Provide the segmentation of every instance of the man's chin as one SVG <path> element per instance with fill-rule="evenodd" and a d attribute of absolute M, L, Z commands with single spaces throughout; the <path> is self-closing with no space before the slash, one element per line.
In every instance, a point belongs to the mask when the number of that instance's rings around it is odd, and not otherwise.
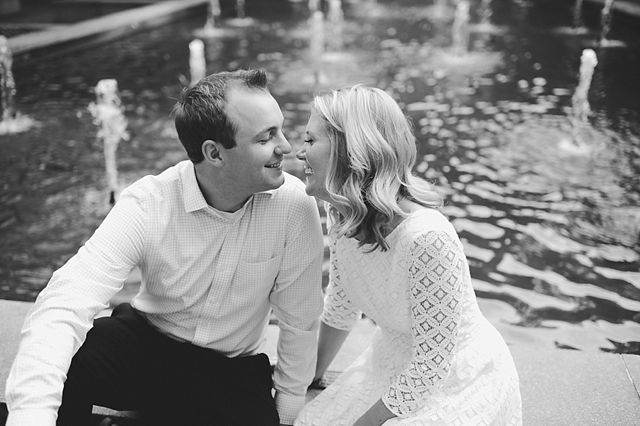
<path fill-rule="evenodd" d="M 283 185 L 285 181 L 284 174 L 281 174 L 279 179 L 272 179 L 269 181 L 268 188 L 264 190 L 274 190 L 278 188 Z"/>

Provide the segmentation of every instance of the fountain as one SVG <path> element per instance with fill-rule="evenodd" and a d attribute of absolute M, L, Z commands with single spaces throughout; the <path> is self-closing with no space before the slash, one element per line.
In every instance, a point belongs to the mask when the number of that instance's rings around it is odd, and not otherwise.
<path fill-rule="evenodd" d="M 457 55 L 461 56 L 468 52 L 469 34 L 469 2 L 466 0 L 462 0 L 457 4 L 454 19 L 452 26 L 453 50 Z"/>
<path fill-rule="evenodd" d="M 596 54 L 592 49 L 586 49 L 582 52 L 579 76 L 579 83 L 572 97 L 572 115 L 574 119 L 580 122 L 586 122 L 591 112 L 590 105 L 588 99 L 588 93 L 591 83 L 595 67 L 598 62 Z"/>
<path fill-rule="evenodd" d="M 589 33 L 589 29 L 585 26 L 582 18 L 583 6 L 583 0 L 576 0 L 572 8 L 572 26 L 566 26 L 560 27 L 555 29 L 554 32 L 561 34 L 572 35 L 581 35 Z"/>
<path fill-rule="evenodd" d="M 1 111 L 0 121 L 9 120 L 15 118 L 15 112 L 14 97 L 16 92 L 12 69 L 12 56 L 11 51 L 8 46 L 7 40 L 4 36 L 0 36 L 0 113 Z"/>
<path fill-rule="evenodd" d="M 600 49 L 582 44 L 599 39 L 599 29 L 588 37 L 562 36 L 549 29 L 551 21 L 571 28 L 574 1 L 538 2 L 492 1 L 492 24 L 507 31 L 506 37 L 490 37 L 485 48 L 479 48 L 471 20 L 487 23 L 488 0 L 469 1 L 472 8 L 482 6 L 481 13 L 470 12 L 468 52 L 458 56 L 452 49 L 451 21 L 437 21 L 429 14 L 436 1 L 410 0 L 395 2 L 343 1 L 349 35 L 356 43 L 338 53 L 325 51 L 324 31 L 329 42 L 329 19 L 311 19 L 307 1 L 284 1 L 283 13 L 275 13 L 268 2 L 253 2 L 257 26 L 232 30 L 225 21 L 219 22 L 231 37 L 199 38 L 192 34 L 205 23 L 205 15 L 173 22 L 150 31 L 141 31 L 94 48 L 25 65 L 14 51 L 13 60 L 17 109 L 37 120 L 39 127 L 20 134 L 0 135 L 0 288 L 2 298 L 30 301 L 46 283 L 46 278 L 90 236 L 109 209 L 102 142 L 91 144 L 97 129 L 85 107 L 97 98 L 92 89 L 101 78 L 117 79 L 131 140 L 117 146 L 117 180 L 122 187 L 148 174 L 155 174 L 185 158 L 168 113 L 182 88 L 175 76 L 191 80 L 188 45 L 195 37 L 203 40 L 209 71 L 255 67 L 267 69 L 292 143 L 301 143 L 309 113 L 308 101 L 316 91 L 363 82 L 391 92 L 414 123 L 419 152 L 416 173 L 433 180 L 446 201 L 443 211 L 461 233 L 481 307 L 512 344 L 526 342 L 542 347 L 570 347 L 584 351 L 638 352 L 640 297 L 640 251 L 637 242 L 640 220 L 640 165 L 636 151 L 640 143 L 640 81 L 634 73 L 639 63 L 638 27 L 617 17 L 609 37 L 628 42 L 624 49 Z M 593 71 L 591 90 L 578 83 L 579 56 L 586 47 L 597 53 L 598 65 Z M 454 1 L 440 2 L 453 19 Z M 292 155 L 288 170 L 302 176 Z"/>
<path fill-rule="evenodd" d="M 489 38 L 486 36 L 493 35 L 502 35 L 506 33 L 505 27 L 493 25 L 491 21 L 492 11 L 491 4 L 492 0 L 482 0 L 478 8 L 477 14 L 479 17 L 479 22 L 469 26 L 469 31 L 475 33 L 479 33 L 483 35 L 486 42 Z M 476 44 L 479 40 L 474 40 Z"/>
<path fill-rule="evenodd" d="M 577 31 L 579 29 L 584 28 L 582 17 L 583 0 L 575 0 L 575 3 L 572 10 L 573 14 L 573 29 Z"/>
<path fill-rule="evenodd" d="M 448 21 L 452 19 L 452 15 L 451 9 L 448 4 L 450 0 L 435 0 L 434 4 L 430 7 L 430 11 L 429 16 L 435 21 Z"/>
<path fill-rule="evenodd" d="M 236 3 L 236 8 L 237 18 L 240 19 L 245 19 L 246 15 L 245 14 L 245 1 L 243 0 L 237 0 Z"/>
<path fill-rule="evenodd" d="M 206 71 L 205 46 L 203 41 L 199 39 L 195 39 L 189 43 L 190 58 L 189 56 L 190 73 L 191 79 L 189 84 L 194 84 L 202 79 L 207 76 Z"/>
<path fill-rule="evenodd" d="M 246 16 L 245 5 L 245 0 L 236 0 L 235 6 L 236 12 L 236 17 L 228 20 L 228 24 L 239 27 L 246 27 L 254 24 L 254 20 L 251 18 Z"/>
<path fill-rule="evenodd" d="M 491 27 L 491 17 L 492 13 L 491 6 L 491 0 L 482 0 L 480 5 L 478 14 L 479 14 L 480 18 L 479 27 Z"/>
<path fill-rule="evenodd" d="M 96 98 L 97 102 L 89 104 L 88 108 L 93 117 L 93 121 L 99 128 L 97 135 L 98 139 L 102 140 L 104 147 L 105 167 L 107 180 L 107 184 L 109 191 L 109 203 L 114 204 L 117 199 L 119 191 L 118 172 L 116 158 L 116 151 L 120 140 L 129 140 L 129 133 L 127 130 L 127 121 L 123 114 L 123 110 L 120 99 L 117 93 L 118 88 L 116 79 L 104 79 L 99 81 L 95 88 Z"/>
<path fill-rule="evenodd" d="M 329 0 L 328 19 L 329 24 L 328 28 L 330 36 L 328 41 L 327 41 L 329 49 L 333 51 L 340 51 L 342 48 L 342 30 L 344 18 L 342 7 L 342 0 Z"/>
<path fill-rule="evenodd" d="M 607 37 L 611 28 L 612 22 L 612 13 L 615 1 L 616 0 L 605 0 L 601 15 L 601 29 L 600 38 L 598 43 L 598 47 L 624 47 L 626 43 L 616 40 L 612 40 Z"/>
<path fill-rule="evenodd" d="M 309 52 L 311 60 L 315 83 L 318 84 L 322 81 L 322 58 L 325 51 L 325 40 L 324 15 L 322 11 L 316 10 L 309 19 L 309 32 L 310 36 L 309 45 Z"/>
<path fill-rule="evenodd" d="M 605 0 L 601 15 L 601 27 L 600 42 L 602 43 L 607 40 L 607 36 L 610 30 L 612 18 L 611 13 L 613 5 L 616 0 Z"/>
<path fill-rule="evenodd" d="M 12 54 L 5 37 L 0 35 L 0 135 L 23 132 L 34 126 L 35 122 L 27 116 L 23 116 L 16 111 L 15 102 L 14 100 L 16 93 L 15 83 L 12 70 Z"/>
<path fill-rule="evenodd" d="M 209 0 L 207 7 L 207 20 L 203 28 L 194 31 L 194 36 L 201 38 L 211 38 L 220 35 L 221 31 L 218 27 L 221 14 L 221 10 L 219 0 Z"/>

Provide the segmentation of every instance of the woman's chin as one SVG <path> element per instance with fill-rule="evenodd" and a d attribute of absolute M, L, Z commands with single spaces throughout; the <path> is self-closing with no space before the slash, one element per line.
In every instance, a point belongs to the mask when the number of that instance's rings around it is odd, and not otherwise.
<path fill-rule="evenodd" d="M 322 188 L 318 188 L 315 184 L 308 179 L 307 178 L 307 183 L 305 189 L 307 195 L 312 196 L 318 199 L 324 200 L 326 197 L 326 193 Z"/>
<path fill-rule="evenodd" d="M 310 196 L 316 196 L 317 191 L 316 191 L 314 187 L 307 182 L 305 189 L 306 194 Z"/>

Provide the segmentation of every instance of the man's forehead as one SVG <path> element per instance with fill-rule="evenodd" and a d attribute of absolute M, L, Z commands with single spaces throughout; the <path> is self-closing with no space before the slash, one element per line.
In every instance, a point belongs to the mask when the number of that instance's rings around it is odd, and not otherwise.
<path fill-rule="evenodd" d="M 268 91 L 242 88 L 238 88 L 228 93 L 227 102 L 227 113 L 229 117 L 236 126 L 238 132 L 249 132 L 253 137 L 272 129 L 280 127 L 284 119 L 283 115 L 277 102 Z"/>

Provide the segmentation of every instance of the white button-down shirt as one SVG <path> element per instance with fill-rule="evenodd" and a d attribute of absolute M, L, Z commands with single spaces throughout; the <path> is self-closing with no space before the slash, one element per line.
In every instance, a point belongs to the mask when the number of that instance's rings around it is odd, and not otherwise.
<path fill-rule="evenodd" d="M 304 183 L 289 174 L 279 189 L 254 194 L 238 212 L 227 214 L 217 211 L 207 204 L 199 188 L 192 162 L 184 161 L 156 176 L 147 176 L 127 188 L 96 232 L 62 268 L 55 272 L 25 321 L 20 349 L 7 382 L 8 426 L 27 425 L 54 425 L 64 383 L 72 356 L 82 344 L 94 318 L 120 289 L 132 268 L 139 266 L 142 273 L 141 287 L 131 304 L 146 316 L 151 324 L 173 338 L 218 351 L 230 357 L 257 354 L 264 342 L 271 308 L 279 322 L 278 361 L 275 372 L 276 403 L 282 423 L 292 424 L 304 401 L 306 388 L 314 375 L 318 318 L 322 310 L 321 269 L 323 254 L 322 232 L 316 202 L 304 193 Z"/>

